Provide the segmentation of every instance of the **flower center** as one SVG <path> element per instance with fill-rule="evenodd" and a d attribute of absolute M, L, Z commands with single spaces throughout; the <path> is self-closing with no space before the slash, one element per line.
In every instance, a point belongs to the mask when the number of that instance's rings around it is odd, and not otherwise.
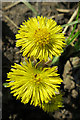
<path fill-rule="evenodd" d="M 34 82 L 37 84 L 39 84 L 41 80 L 41 79 L 39 74 L 35 74 L 33 78 Z"/>
<path fill-rule="evenodd" d="M 50 39 L 50 34 L 47 30 L 46 28 L 41 28 L 43 29 L 38 28 L 40 29 L 35 30 L 34 37 L 34 41 L 35 39 L 38 45 L 42 45 L 45 46 L 45 44 L 48 44 Z"/>

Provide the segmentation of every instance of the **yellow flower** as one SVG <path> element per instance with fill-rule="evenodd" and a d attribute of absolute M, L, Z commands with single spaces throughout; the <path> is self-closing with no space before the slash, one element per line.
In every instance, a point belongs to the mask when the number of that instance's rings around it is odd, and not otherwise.
<path fill-rule="evenodd" d="M 20 65 L 15 63 L 15 64 L 16 65 L 12 66 L 11 72 L 8 73 L 8 78 L 10 78 L 6 81 L 9 81 L 8 86 L 9 87 L 11 88 L 11 93 L 13 93 L 13 96 L 17 96 L 17 99 L 20 99 L 21 97 L 21 102 L 23 102 L 25 104 L 29 102 L 35 106 L 36 106 L 43 103 L 43 102 L 47 103 L 51 99 L 54 94 L 55 96 L 55 92 L 58 92 L 58 87 L 60 87 L 59 84 L 61 84 L 62 81 L 57 73 L 56 67 L 50 68 L 44 68 L 41 70 L 42 69 L 37 69 L 35 65 L 34 67 L 29 59 L 29 62 L 26 60 L 25 59 L 26 65 L 24 65 L 21 61 Z"/>
<path fill-rule="evenodd" d="M 63 107 L 63 103 L 62 94 L 60 93 L 61 94 L 57 94 L 51 99 L 52 100 L 47 103 L 43 103 L 43 104 L 39 106 L 42 107 L 42 109 L 46 112 L 53 112 L 57 110 L 61 107 Z"/>
<path fill-rule="evenodd" d="M 43 60 L 47 61 L 49 56 L 52 59 L 53 56 L 57 56 L 60 55 L 63 50 L 63 48 L 65 44 L 65 38 L 63 33 L 61 33 L 62 31 L 62 27 L 56 23 L 53 19 L 48 19 L 45 17 L 39 16 L 38 15 L 36 19 L 36 17 L 32 18 L 29 18 L 29 20 L 23 22 L 23 26 L 22 24 L 18 31 L 18 34 L 16 34 L 16 40 L 17 38 L 16 46 L 19 47 L 21 46 L 22 48 L 21 47 L 21 52 L 23 52 L 23 56 L 27 56 L 26 55 L 29 57 L 34 56 L 35 58 L 39 58 L 41 60 L 45 59 Z"/>

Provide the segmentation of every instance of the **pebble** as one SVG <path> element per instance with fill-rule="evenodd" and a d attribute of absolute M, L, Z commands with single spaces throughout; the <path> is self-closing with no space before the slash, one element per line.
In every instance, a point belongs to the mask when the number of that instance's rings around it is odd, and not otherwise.
<path fill-rule="evenodd" d="M 72 94 L 71 94 L 73 98 L 76 98 L 78 96 L 78 92 L 74 89 L 73 91 L 72 89 Z"/>

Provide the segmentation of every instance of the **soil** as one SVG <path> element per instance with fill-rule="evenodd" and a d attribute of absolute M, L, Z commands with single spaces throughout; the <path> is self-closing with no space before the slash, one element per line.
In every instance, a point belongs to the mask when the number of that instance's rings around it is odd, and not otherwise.
<path fill-rule="evenodd" d="M 61 55 L 58 66 L 60 75 L 63 80 L 63 84 L 61 85 L 61 89 L 64 93 L 63 98 L 63 103 L 64 107 L 60 108 L 60 109 L 52 113 L 49 113 L 45 112 L 41 109 L 40 108 L 31 106 L 28 104 L 25 105 L 18 100 L 10 94 L 10 89 L 3 86 L 2 93 L 3 94 L 2 103 L 3 107 L 2 108 L 2 120 L 79 120 L 80 118 L 80 50 L 79 52 L 75 52 L 73 46 L 68 46 L 65 50 L 63 54 Z M 17 29 L 15 26 L 16 25 L 19 27 L 22 23 L 23 21 L 28 19 L 28 17 L 34 17 L 35 15 L 26 5 L 21 2 L 10 8 L 6 10 L 4 9 L 8 6 L 12 4 L 11 2 L 3 2 L 2 5 L 3 14 L 2 27 L 2 56 L 3 66 L 2 70 L 3 74 L 2 77 L 2 81 L 4 84 L 7 78 L 7 74 L 10 70 L 12 64 L 13 66 L 14 62 L 19 63 L 24 58 L 22 58 L 20 53 L 19 52 L 19 48 L 16 48 L 15 45 L 16 40 L 15 37 L 16 32 L 17 34 Z M 30 3 L 36 10 L 37 11 L 39 15 L 45 16 L 49 18 L 50 17 L 56 15 L 56 17 L 54 18 L 57 23 L 61 25 L 66 24 L 75 10 L 77 8 L 78 4 L 77 2 L 58 2 L 60 3 L 52 2 L 40 2 L 42 3 L 32 2 L 34 3 Z M 66 38 L 70 35 L 71 31 L 73 28 L 73 26 L 67 29 L 65 36 Z M 61 12 L 57 10 L 57 8 L 62 9 L 70 9 L 73 11 L 67 12 Z M 8 16 L 15 24 L 14 26 L 12 23 L 4 16 Z M 58 16 L 58 14 L 63 14 L 60 16 Z M 78 25 L 76 29 L 77 31 L 78 29 Z"/>

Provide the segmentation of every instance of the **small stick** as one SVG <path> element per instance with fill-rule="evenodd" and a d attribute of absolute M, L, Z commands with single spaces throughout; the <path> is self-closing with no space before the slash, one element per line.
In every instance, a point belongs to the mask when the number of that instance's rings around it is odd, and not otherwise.
<path fill-rule="evenodd" d="M 59 8 L 55 9 L 60 12 L 62 12 L 66 13 L 74 11 L 73 9 L 57 9 Z"/>
<path fill-rule="evenodd" d="M 47 18 L 50 18 L 48 19 L 53 18 L 63 16 L 65 14 L 60 14 L 56 15 L 53 16 Z"/>
<path fill-rule="evenodd" d="M 11 8 L 19 3 L 20 3 L 20 1 L 16 1 L 18 2 L 15 2 L 4 8 L 1 10 L 7 10 Z"/>
<path fill-rule="evenodd" d="M 18 29 L 19 27 L 7 16 L 3 14 L 6 19 L 10 22 Z"/>
<path fill-rule="evenodd" d="M 73 20 L 76 16 L 78 12 L 79 7 L 77 7 L 77 8 L 74 12 L 70 19 L 69 20 L 67 24 L 73 21 Z M 69 26 L 66 26 L 64 29 L 63 33 L 65 33 L 67 30 Z"/>

